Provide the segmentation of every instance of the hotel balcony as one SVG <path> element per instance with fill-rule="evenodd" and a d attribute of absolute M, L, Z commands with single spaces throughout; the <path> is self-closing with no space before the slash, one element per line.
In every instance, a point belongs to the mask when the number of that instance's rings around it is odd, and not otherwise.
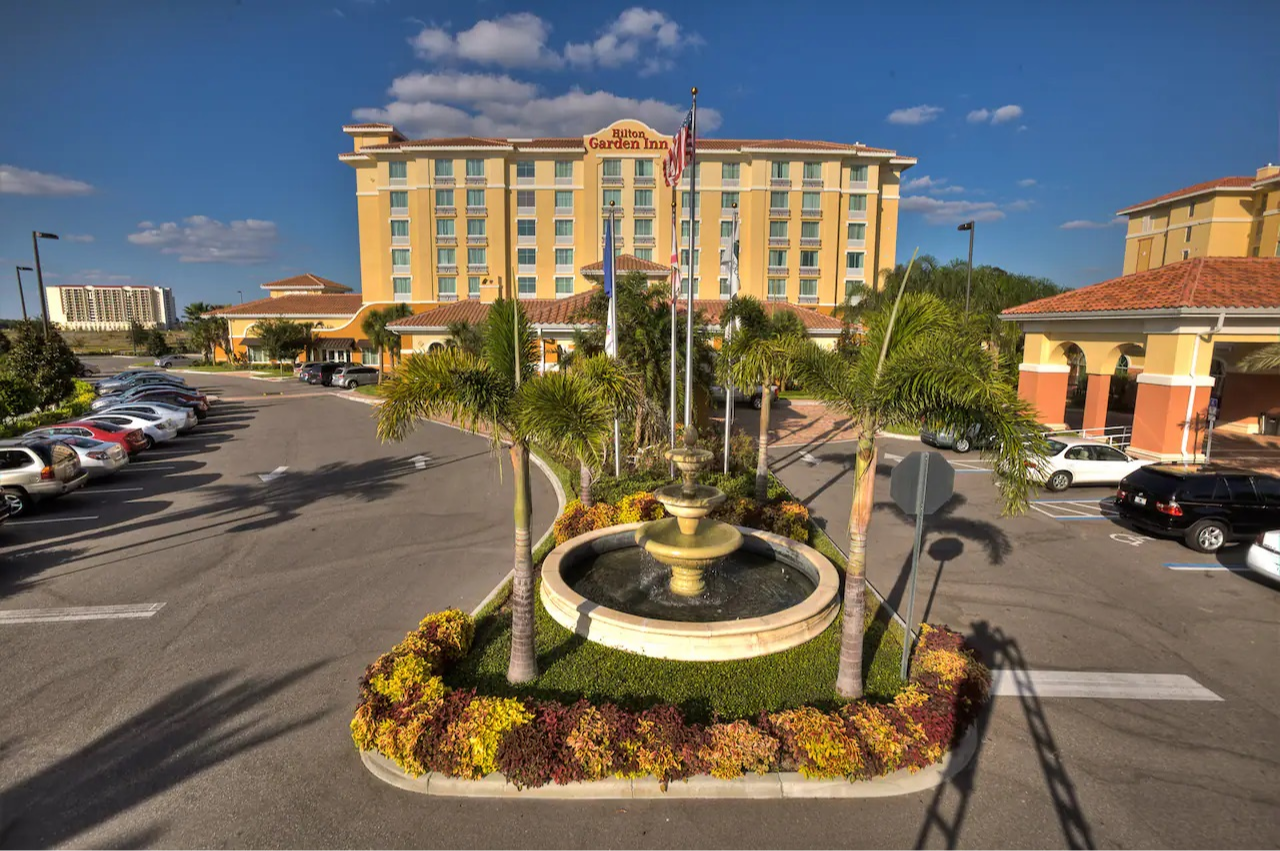
<path fill-rule="evenodd" d="M 391 238 L 391 246 L 406 246 L 410 245 L 410 237 L 406 235 L 404 236 L 393 235 Z"/>
<path fill-rule="evenodd" d="M 468 263 L 467 270 L 469 274 L 488 274 L 488 267 L 487 263 L 483 264 L 474 264 Z"/>
<path fill-rule="evenodd" d="M 516 185 L 531 185 L 535 183 L 535 178 L 531 176 L 516 176 Z"/>
<path fill-rule="evenodd" d="M 620 176 L 602 176 L 601 181 L 601 186 L 612 187 L 618 187 L 624 185 L 624 178 Z"/>
<path fill-rule="evenodd" d="M 487 206 L 469 206 L 465 207 L 467 216 L 483 216 L 487 215 Z"/>
<path fill-rule="evenodd" d="M 790 241 L 789 237 L 778 237 L 770 236 L 767 244 L 771 247 L 780 247 L 784 248 L 789 247 Z"/>
<path fill-rule="evenodd" d="M 769 210 L 770 217 L 779 218 L 787 218 L 791 215 L 788 207 L 771 207 Z"/>
<path fill-rule="evenodd" d="M 636 206 L 632 208 L 634 216 L 647 217 L 654 216 L 656 213 L 656 208 L 652 206 Z"/>
<path fill-rule="evenodd" d="M 442 187 L 451 187 L 456 185 L 454 176 L 435 176 L 433 179 L 433 186 Z"/>
<path fill-rule="evenodd" d="M 395 292 L 393 295 L 393 300 L 397 302 L 405 302 L 412 301 L 412 292 Z"/>
<path fill-rule="evenodd" d="M 555 273 L 558 275 L 570 275 L 574 273 L 575 267 L 573 263 L 567 264 L 555 264 Z"/>
<path fill-rule="evenodd" d="M 637 176 L 633 178 L 633 184 L 636 186 L 656 186 L 655 178 L 651 176 Z"/>
<path fill-rule="evenodd" d="M 803 277 L 820 277 L 820 268 L 817 266 L 799 266 L 799 274 Z"/>
<path fill-rule="evenodd" d="M 802 294 L 798 296 L 798 303 L 803 304 L 816 304 L 818 301 L 818 295 L 808 295 Z"/>
<path fill-rule="evenodd" d="M 852 181 L 848 184 L 850 189 L 864 189 L 864 190 L 868 188 L 868 181 L 862 180 L 864 181 Z"/>
<path fill-rule="evenodd" d="M 441 275 L 456 275 L 458 270 L 457 263 L 453 264 L 442 264 L 437 266 L 437 273 Z"/>
<path fill-rule="evenodd" d="M 573 181 L 573 177 L 571 176 L 564 177 L 560 176 L 556 176 L 554 179 L 554 185 L 572 185 Z"/>
<path fill-rule="evenodd" d="M 466 185 L 475 186 L 483 186 L 487 185 L 487 178 L 483 175 L 467 175 L 465 179 Z"/>
<path fill-rule="evenodd" d="M 820 247 L 821 241 L 820 237 L 801 237 L 799 242 L 802 247 Z"/>
<path fill-rule="evenodd" d="M 789 273 L 789 269 L 785 266 L 773 266 L 771 265 L 767 267 L 767 275 L 775 277 L 786 277 Z"/>
<path fill-rule="evenodd" d="M 785 293 L 771 293 L 767 295 L 767 300 L 774 302 L 783 302 L 787 301 Z"/>
<path fill-rule="evenodd" d="M 435 210 L 437 216 L 453 217 L 457 215 L 456 207 L 452 206 L 438 206 Z"/>
<path fill-rule="evenodd" d="M 574 207 L 564 207 L 558 206 L 554 208 L 554 215 L 565 217 L 573 216 L 574 212 Z"/>
<path fill-rule="evenodd" d="M 822 218 L 822 212 L 821 208 L 801 208 L 801 218 Z"/>
<path fill-rule="evenodd" d="M 487 244 L 487 235 L 483 234 L 478 235 L 467 235 L 467 245 L 480 245 L 482 246 Z"/>
<path fill-rule="evenodd" d="M 393 274 L 401 276 L 410 274 L 411 265 L 393 265 L 392 270 Z"/>
<path fill-rule="evenodd" d="M 824 183 L 822 178 L 803 178 L 801 182 L 802 188 L 817 188 L 819 189 L 823 187 Z"/>
<path fill-rule="evenodd" d="M 790 189 L 792 184 L 790 179 L 784 178 L 770 178 L 769 184 L 770 188 L 777 189 Z"/>
<path fill-rule="evenodd" d="M 458 296 L 456 292 L 440 292 L 438 295 L 438 300 L 442 302 L 453 302 L 458 300 Z"/>
<path fill-rule="evenodd" d="M 406 186 L 408 182 L 406 177 L 390 177 L 388 182 L 390 186 Z"/>
<path fill-rule="evenodd" d="M 437 245 L 442 246 L 455 246 L 457 243 L 457 238 L 453 235 L 437 235 L 436 240 Z"/>
<path fill-rule="evenodd" d="M 633 236 L 633 245 L 639 247 L 655 245 L 655 237 L 650 235 Z"/>
<path fill-rule="evenodd" d="M 740 185 L 740 178 L 722 178 L 721 183 L 721 187 L 727 189 L 737 189 Z"/>

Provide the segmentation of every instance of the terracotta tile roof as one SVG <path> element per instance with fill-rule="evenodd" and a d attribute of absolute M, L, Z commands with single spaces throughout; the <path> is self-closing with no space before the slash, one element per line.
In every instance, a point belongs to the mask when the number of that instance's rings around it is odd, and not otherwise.
<path fill-rule="evenodd" d="M 360 293 L 310 293 L 266 298 L 218 309 L 208 314 L 225 317 L 252 316 L 348 317 L 353 316 L 362 308 L 362 297 Z"/>
<path fill-rule="evenodd" d="M 540 138 L 523 141 L 511 141 L 518 149 L 542 148 L 571 148 L 586 149 L 582 137 L 568 137 L 564 138 Z"/>
<path fill-rule="evenodd" d="M 617 255 L 616 262 L 616 272 L 623 272 L 639 271 L 651 275 L 657 274 L 665 277 L 671 273 L 671 267 L 657 262 L 645 260 L 626 253 Z M 582 267 L 580 271 L 584 276 L 593 277 L 603 275 L 604 267 L 604 261 L 602 260 Z"/>
<path fill-rule="evenodd" d="M 762 302 L 765 312 L 771 316 L 780 311 L 788 311 L 797 314 L 809 332 L 839 332 L 843 326 L 841 320 L 808 307 L 782 302 Z M 695 299 L 695 309 L 703 312 L 709 324 L 718 326 L 727 301 L 721 300 Z"/>
<path fill-rule="evenodd" d="M 1004 310 L 1002 316 L 1123 311 L 1171 310 L 1191 308 L 1260 309 L 1280 309 L 1280 258 L 1194 258 L 1147 271 L 1131 274 Z"/>
<path fill-rule="evenodd" d="M 1244 176 L 1230 176 L 1200 183 L 1177 190 L 1122 209 L 1116 215 L 1120 215 L 1183 197 L 1189 197 L 1210 192 L 1215 190 L 1233 188 L 1251 188 L 1256 178 Z"/>
<path fill-rule="evenodd" d="M 387 123 L 371 122 L 369 123 L 362 123 L 348 124 L 343 126 L 343 130 L 383 130 L 394 131 L 394 126 Z"/>
<path fill-rule="evenodd" d="M 299 275 L 271 282 L 261 285 L 261 289 L 272 290 L 297 290 L 320 291 L 332 293 L 347 293 L 352 292 L 351 288 L 331 280 L 309 273 L 304 273 Z"/>

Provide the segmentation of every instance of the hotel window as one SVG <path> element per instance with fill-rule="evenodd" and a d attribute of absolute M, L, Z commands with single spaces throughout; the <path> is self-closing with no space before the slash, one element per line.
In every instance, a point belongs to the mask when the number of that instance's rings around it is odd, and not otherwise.
<path fill-rule="evenodd" d="M 555 178 L 560 179 L 572 179 L 573 175 L 573 161 L 555 161 Z"/>
<path fill-rule="evenodd" d="M 691 193 L 687 191 L 681 192 L 681 201 L 682 209 L 686 211 L 689 209 L 690 203 L 690 197 Z M 695 200 L 695 206 L 700 209 L 700 193 L 695 193 L 699 196 Z"/>
<path fill-rule="evenodd" d="M 392 191 L 390 194 L 390 205 L 392 209 L 407 209 L 408 203 L 408 191 Z"/>
<path fill-rule="evenodd" d="M 622 177 L 622 169 L 621 160 L 617 159 L 605 159 L 602 164 L 603 176 L 608 177 Z"/>
<path fill-rule="evenodd" d="M 726 277 L 719 277 L 719 294 L 722 301 L 731 297 L 729 279 Z"/>
<path fill-rule="evenodd" d="M 771 179 L 789 179 L 789 162 L 773 162 L 771 165 Z"/>
<path fill-rule="evenodd" d="M 686 219 L 681 221 L 681 235 L 682 239 L 687 239 L 690 234 L 690 221 Z M 692 229 L 693 233 L 696 237 L 700 238 L 700 222 L 694 221 Z"/>
<path fill-rule="evenodd" d="M 682 267 L 687 268 L 689 263 L 689 249 L 682 249 L 680 255 L 680 262 Z M 700 264 L 700 257 L 701 249 L 695 249 L 693 253 L 693 264 L 696 269 Z"/>
<path fill-rule="evenodd" d="M 362 347 L 361 350 L 361 363 L 364 365 L 379 366 L 377 351 L 374 349 Z"/>
<path fill-rule="evenodd" d="M 633 255 L 639 259 L 648 261 L 652 261 L 653 257 L 653 248 L 638 248 L 633 251 Z"/>
<path fill-rule="evenodd" d="M 740 171 L 740 164 L 736 163 L 722 163 L 722 180 L 735 180 L 739 179 Z"/>
<path fill-rule="evenodd" d="M 391 235 L 393 239 L 400 238 L 408 239 L 409 235 L 409 222 L 406 220 L 391 220 Z"/>
<path fill-rule="evenodd" d="M 574 225 L 573 220 L 560 219 L 555 221 L 554 226 L 555 230 L 554 232 L 556 237 L 572 237 L 574 233 Z"/>
<path fill-rule="evenodd" d="M 403 161 L 393 161 L 388 164 L 389 174 L 390 180 L 400 180 L 402 181 L 407 179 L 407 163 Z"/>
<path fill-rule="evenodd" d="M 865 240 L 865 234 L 866 226 L 862 223 L 849 223 L 847 229 L 847 238 L 850 240 Z"/>
<path fill-rule="evenodd" d="M 868 179 L 868 169 L 866 165 L 855 165 L 850 167 L 850 181 L 854 183 L 861 182 L 866 182 Z"/>
<path fill-rule="evenodd" d="M 574 261 L 573 257 L 574 253 L 574 249 L 557 248 L 555 251 L 555 264 L 558 266 L 572 265 Z"/>
<path fill-rule="evenodd" d="M 527 266 L 536 265 L 536 260 L 537 254 L 536 249 L 530 248 L 517 248 L 517 264 L 520 266 Z"/>
<path fill-rule="evenodd" d="M 516 206 L 519 208 L 531 208 L 535 206 L 535 192 L 532 190 L 518 190 L 516 194 Z"/>
<path fill-rule="evenodd" d="M 821 194 L 817 192 L 802 192 L 802 210 L 807 211 L 816 211 L 820 210 L 820 202 Z"/>
<path fill-rule="evenodd" d="M 536 219 L 518 219 L 516 223 L 517 229 L 517 236 L 532 237 L 536 236 Z"/>
<path fill-rule="evenodd" d="M 846 268 L 851 269 L 860 269 L 864 268 L 864 262 L 865 256 L 864 252 L 851 251 L 846 253 Z"/>
<path fill-rule="evenodd" d="M 456 300 L 457 295 L 456 284 L 456 278 L 451 276 L 438 278 L 438 285 L 439 295 L 441 299 Z"/>
<path fill-rule="evenodd" d="M 452 207 L 454 204 L 454 194 L 452 189 L 437 189 L 435 195 L 435 202 L 437 207 Z"/>
<path fill-rule="evenodd" d="M 727 240 L 732 238 L 733 223 L 730 219 L 729 221 L 721 221 L 720 226 L 720 237 Z"/>
<path fill-rule="evenodd" d="M 641 237 L 649 237 L 653 236 L 653 229 L 654 219 L 636 219 L 634 222 L 634 236 Z"/>
<path fill-rule="evenodd" d="M 486 219 L 467 219 L 467 235 L 481 237 L 486 236 Z"/>
<path fill-rule="evenodd" d="M 468 249 L 467 253 L 468 265 L 478 265 L 482 266 L 487 265 L 487 248 L 473 248 Z"/>
<path fill-rule="evenodd" d="M 801 223 L 801 239 L 815 239 L 820 237 L 820 223 L 815 221 L 806 221 Z"/>
<path fill-rule="evenodd" d="M 436 160 L 434 163 L 434 175 L 437 177 L 454 177 L 454 162 L 451 160 Z"/>
<path fill-rule="evenodd" d="M 800 267 L 814 267 L 818 266 L 818 256 L 819 252 L 816 250 L 800 250 Z"/>
<path fill-rule="evenodd" d="M 555 191 L 554 206 L 558 209 L 572 210 L 573 206 L 573 191 Z"/>
<path fill-rule="evenodd" d="M 789 193 L 782 191 L 774 191 L 770 193 L 770 209 L 787 209 L 789 206 Z"/>
<path fill-rule="evenodd" d="M 729 210 L 739 203 L 739 192 L 721 192 L 722 210 Z"/>
<path fill-rule="evenodd" d="M 456 265 L 456 249 L 452 248 L 437 248 L 437 265 L 442 266 L 451 266 Z"/>
<path fill-rule="evenodd" d="M 479 276 L 473 276 L 468 278 L 468 299 L 479 299 L 480 295 L 481 279 Z"/>
<path fill-rule="evenodd" d="M 682 278 L 681 283 L 681 293 L 682 297 L 689 298 L 689 282 L 687 278 Z M 693 278 L 692 297 L 696 299 L 699 297 L 700 283 L 700 278 Z"/>
<path fill-rule="evenodd" d="M 789 222 L 782 219 L 782 221 L 771 221 L 769 224 L 769 238 L 785 239 L 788 238 Z"/>
<path fill-rule="evenodd" d="M 1190 243 L 1192 236 L 1192 227 L 1189 226 L 1185 228 L 1185 235 L 1184 242 Z"/>
<path fill-rule="evenodd" d="M 407 277 L 392 277 L 394 300 L 399 301 L 409 300 L 411 295 L 411 278 Z"/>
<path fill-rule="evenodd" d="M 467 207 L 485 207 L 485 190 L 481 189 L 467 189 Z"/>
<path fill-rule="evenodd" d="M 854 280 L 845 280 L 845 300 L 848 301 L 865 286 L 862 282 Z M 861 300 L 862 295 L 859 295 L 859 300 Z"/>
<path fill-rule="evenodd" d="M 1185 260 L 1189 258 L 1189 250 L 1183 249 L 1181 252 L 1181 260 Z"/>
<path fill-rule="evenodd" d="M 634 161 L 635 168 L 633 176 L 640 177 L 652 177 L 654 173 L 654 165 L 652 160 L 638 159 Z"/>
<path fill-rule="evenodd" d="M 1189 203 L 1188 210 L 1188 219 L 1193 218 L 1195 213 L 1195 201 Z"/>
<path fill-rule="evenodd" d="M 774 250 L 768 251 L 768 265 L 771 267 L 783 267 L 787 266 L 787 250 Z"/>
<path fill-rule="evenodd" d="M 867 195 L 849 195 L 849 209 L 852 211 L 866 211 L 866 203 Z"/>
<path fill-rule="evenodd" d="M 638 189 L 634 191 L 635 206 L 640 207 L 653 207 L 653 190 L 649 189 Z"/>
<path fill-rule="evenodd" d="M 811 278 L 801 278 L 799 284 L 799 297 L 803 300 L 816 300 L 818 283 L 817 279 Z"/>
<path fill-rule="evenodd" d="M 1153 225 L 1153 219 L 1151 215 L 1146 215 L 1142 218 L 1141 229 L 1142 234 L 1151 232 Z"/>
<path fill-rule="evenodd" d="M 480 159 L 466 159 L 466 177 L 483 177 L 485 173 L 484 160 Z"/>
<path fill-rule="evenodd" d="M 396 267 L 408 267 L 410 264 L 410 251 L 407 249 L 392 249 L 392 264 Z"/>
<path fill-rule="evenodd" d="M 522 298 L 531 298 L 536 296 L 536 278 L 522 276 L 517 278 L 517 286 L 518 296 Z"/>
<path fill-rule="evenodd" d="M 535 175 L 535 163 L 532 161 L 517 161 L 516 166 L 516 175 L 517 179 L 525 178 L 528 179 L 533 179 Z"/>
<path fill-rule="evenodd" d="M 805 162 L 803 165 L 803 178 L 807 180 L 812 180 L 821 179 L 821 162 Z"/>
<path fill-rule="evenodd" d="M 616 207 L 621 205 L 621 189 L 604 189 L 602 196 L 602 202 L 603 208 L 607 211 L 612 202 Z"/>
<path fill-rule="evenodd" d="M 786 296 L 786 278 L 769 278 L 767 286 L 768 287 L 767 294 L 769 299 L 774 300 L 785 300 Z"/>
<path fill-rule="evenodd" d="M 572 295 L 573 291 L 573 277 L 555 277 L 555 296 L 562 297 Z"/>

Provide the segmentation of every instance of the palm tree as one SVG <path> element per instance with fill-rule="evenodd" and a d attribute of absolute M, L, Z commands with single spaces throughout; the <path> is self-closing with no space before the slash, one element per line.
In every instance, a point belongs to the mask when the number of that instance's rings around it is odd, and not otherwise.
<path fill-rule="evenodd" d="M 401 356 L 403 340 L 401 335 L 386 327 L 385 346 L 391 356 L 391 365 L 394 370 Z M 398 320 L 406 318 L 412 315 L 414 311 L 406 304 L 400 303 L 384 308 L 381 312 L 385 320 L 385 325 L 389 326 Z"/>
<path fill-rule="evenodd" d="M 392 321 L 412 315 L 412 312 L 408 305 L 399 304 L 379 310 L 371 310 L 362 318 L 361 331 L 378 353 L 378 384 L 382 384 L 384 353 L 391 351 L 393 368 L 402 344 L 400 336 L 387 327 Z"/>
<path fill-rule="evenodd" d="M 212 305 L 204 302 L 197 301 L 189 304 L 184 308 L 184 323 L 189 326 L 194 326 L 202 320 L 205 314 L 216 308 Z"/>
<path fill-rule="evenodd" d="M 795 348 L 807 336 L 803 324 L 797 315 L 789 310 L 775 310 L 772 316 L 766 314 L 763 305 L 752 296 L 734 296 L 726 307 L 721 322 L 723 328 L 734 327 L 719 363 L 722 385 L 728 386 L 730 378 L 737 387 L 762 387 L 755 493 L 757 500 L 767 499 L 768 483 L 768 441 L 773 385 L 789 380 Z M 726 394 L 726 406 L 733 404 Z"/>
<path fill-rule="evenodd" d="M 1241 360 L 1240 367 L 1247 371 L 1264 371 L 1280 369 L 1280 343 L 1268 345 L 1253 352 Z"/>
<path fill-rule="evenodd" d="M 483 346 L 483 342 L 481 329 L 464 320 L 457 320 L 448 324 L 447 329 L 450 343 L 468 353 L 479 354 Z"/>
<path fill-rule="evenodd" d="M 866 332 L 851 354 L 825 350 L 808 340 L 797 352 L 796 374 L 806 387 L 852 421 L 856 445 L 839 669 L 836 686 L 840 695 L 853 699 L 862 696 L 862 656 L 867 532 L 872 512 L 877 433 L 883 424 L 927 418 L 958 434 L 976 425 L 995 439 L 991 454 L 1006 514 L 1025 510 L 1032 485 L 1027 460 L 1045 451 L 1043 437 L 1028 404 L 1023 402 L 952 306 L 932 294 L 902 294 L 909 277 L 909 268 L 893 304 L 862 316 Z"/>
<path fill-rule="evenodd" d="M 639 402 L 641 389 L 634 375 L 621 361 L 601 353 L 577 360 L 568 372 L 575 376 L 601 400 L 611 417 L 605 432 L 611 431 L 613 419 L 623 419 L 632 414 Z M 570 443 L 552 440 L 551 443 L 560 443 L 560 448 L 577 458 L 580 466 L 579 499 L 586 508 L 594 504 L 592 492 L 593 466 L 604 462 L 600 439 L 587 443 L 579 441 Z M 566 435 L 571 433 L 568 428 L 561 428 L 558 433 Z"/>

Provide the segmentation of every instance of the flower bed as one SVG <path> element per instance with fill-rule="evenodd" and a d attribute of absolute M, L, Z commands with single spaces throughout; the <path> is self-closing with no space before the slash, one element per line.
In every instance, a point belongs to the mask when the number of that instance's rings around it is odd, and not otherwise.
<path fill-rule="evenodd" d="M 729 780 L 749 772 L 798 771 L 806 777 L 863 779 L 880 776 L 901 768 L 916 770 L 937 761 L 969 726 L 987 699 L 991 676 L 959 635 L 945 628 L 924 626 L 914 654 L 911 680 L 890 702 L 853 701 L 827 712 L 808 705 L 760 715 L 759 719 L 705 724 L 688 723 L 678 708 L 665 705 L 632 712 L 609 703 L 539 701 L 530 698 L 486 696 L 471 689 L 449 689 L 442 677 L 470 651 L 475 623 L 461 611 L 451 610 L 430 615 L 397 646 L 370 665 L 360 683 L 360 701 L 350 729 L 359 749 L 378 751 L 413 777 L 428 772 L 475 780 L 498 771 L 519 788 L 556 783 L 651 776 L 663 784 L 701 774 Z"/>
<path fill-rule="evenodd" d="M 30 430 L 44 426 L 73 420 L 87 413 L 97 393 L 92 385 L 82 380 L 75 380 L 73 393 L 56 408 L 34 412 L 20 416 L 0 426 L 0 439 L 19 436 Z"/>
<path fill-rule="evenodd" d="M 599 502 L 587 509 L 578 499 L 569 502 L 553 526 L 556 546 L 582 534 L 615 525 L 662 519 L 666 511 L 651 492 L 643 491 L 623 497 L 615 503 Z M 809 511 L 802 503 L 775 497 L 764 502 L 745 497 L 730 497 L 712 511 L 710 518 L 735 525 L 768 531 L 805 543 L 809 542 Z"/>

